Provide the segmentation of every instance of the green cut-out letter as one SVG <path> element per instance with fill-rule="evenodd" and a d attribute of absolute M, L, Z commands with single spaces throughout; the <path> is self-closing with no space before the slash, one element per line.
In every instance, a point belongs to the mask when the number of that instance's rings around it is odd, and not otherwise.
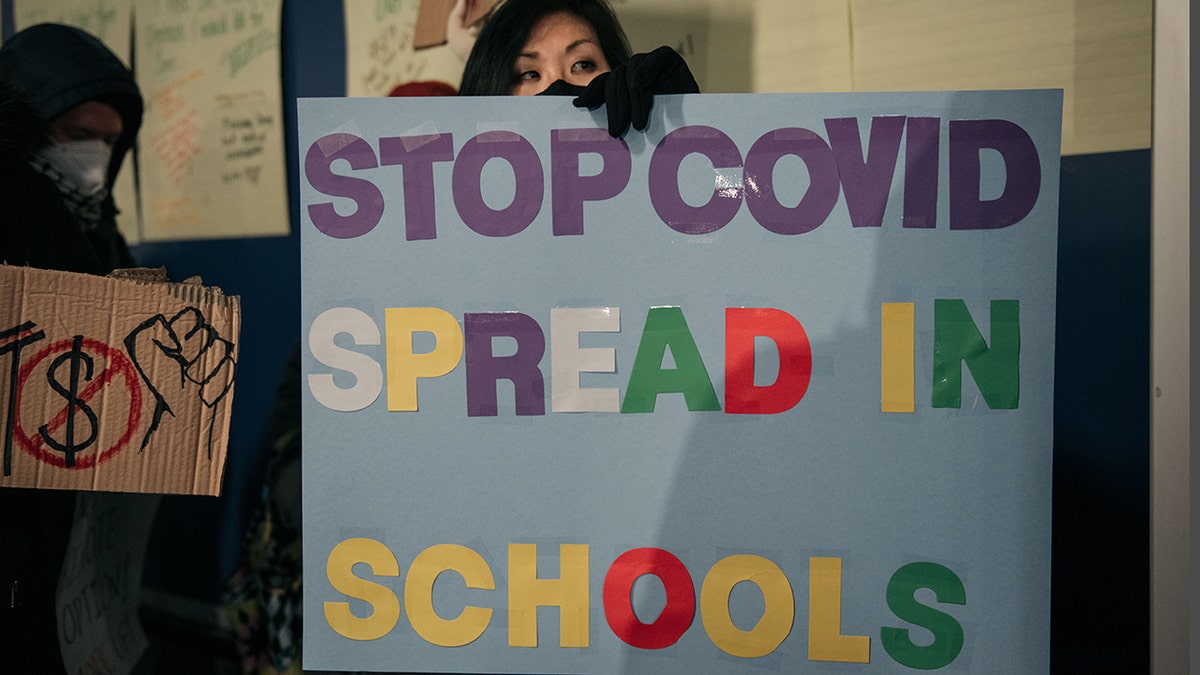
<path fill-rule="evenodd" d="M 962 362 L 966 363 L 981 394 L 991 409 L 1017 409 L 1019 400 L 1019 365 L 1020 345 L 1019 302 L 1015 300 L 995 300 L 991 302 L 990 323 L 990 346 L 984 341 L 963 300 L 937 299 L 935 303 L 932 408 L 961 408 Z"/>
<path fill-rule="evenodd" d="M 644 331 L 632 369 L 621 409 L 622 413 L 654 412 L 658 393 L 683 393 L 688 411 L 717 411 L 721 409 L 715 391 L 680 307 L 651 307 L 648 313 Z M 675 364 L 674 369 L 664 369 L 662 365 L 668 346 Z"/>
<path fill-rule="evenodd" d="M 965 587 L 955 573 L 942 565 L 928 562 L 915 562 L 903 566 L 893 574 L 886 587 L 886 602 L 896 617 L 926 629 L 933 634 L 933 642 L 925 646 L 916 645 L 910 638 L 908 629 L 881 627 L 881 644 L 890 657 L 902 665 L 915 669 L 932 670 L 947 666 L 955 660 L 963 648 L 964 633 L 961 625 L 950 615 L 920 603 L 915 598 L 915 592 L 920 588 L 931 589 L 939 603 L 966 605 Z"/>

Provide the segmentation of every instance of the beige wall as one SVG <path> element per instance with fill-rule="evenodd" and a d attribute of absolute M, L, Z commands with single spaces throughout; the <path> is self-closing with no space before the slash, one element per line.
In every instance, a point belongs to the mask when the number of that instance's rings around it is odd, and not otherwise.
<path fill-rule="evenodd" d="M 1062 88 L 1064 92 L 1063 153 L 1076 154 L 1147 148 L 1150 144 L 1152 0 L 612 0 L 637 52 L 668 43 L 685 54 L 705 92 L 783 92 Z"/>
<path fill-rule="evenodd" d="M 1197 522 L 1189 520 L 1197 505 L 1197 466 L 1191 460 L 1197 447 L 1190 433 L 1190 422 L 1195 413 L 1192 394 L 1195 383 L 1189 367 L 1196 350 L 1189 333 L 1196 314 L 1190 262 L 1195 249 L 1190 234 L 1196 215 L 1190 211 L 1193 184 L 1190 163 L 1190 0 L 1158 0 L 1155 21 L 1155 89 L 1151 251 L 1151 386 L 1151 671 L 1157 674 L 1195 673 L 1200 659 L 1197 635 L 1200 587 L 1196 564 Z"/>

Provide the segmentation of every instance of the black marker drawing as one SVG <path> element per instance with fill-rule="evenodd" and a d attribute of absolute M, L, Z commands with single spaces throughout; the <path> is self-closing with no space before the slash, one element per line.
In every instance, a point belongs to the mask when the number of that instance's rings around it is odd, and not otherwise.
<path fill-rule="evenodd" d="M 136 327 L 124 340 L 126 350 L 141 378 L 155 398 L 155 408 L 151 423 L 141 443 L 143 452 L 161 423 L 164 412 L 176 416 L 171 405 L 181 406 L 198 396 L 206 407 L 213 408 L 222 400 L 232 386 L 234 369 L 233 344 L 219 335 L 199 309 L 189 306 L 169 319 L 161 314 L 151 317 Z M 209 422 L 208 437 L 208 455 L 212 457 L 212 434 L 216 419 L 215 414 Z"/>
<path fill-rule="evenodd" d="M 24 346 L 45 338 L 44 330 L 31 331 L 37 326 L 32 322 L 26 322 L 17 326 L 0 332 L 0 343 L 15 337 L 12 341 L 0 345 L 0 356 L 11 352 L 13 355 L 10 367 L 6 422 L 4 432 L 3 465 L 3 476 L 11 476 L 13 432 L 15 427 L 18 380 L 20 368 L 20 353 Z M 30 333 L 22 337 L 22 333 Z"/>
<path fill-rule="evenodd" d="M 92 381 L 95 360 L 83 348 L 83 335 L 75 335 L 72 340 L 70 350 L 60 355 L 52 362 L 46 375 L 49 386 L 61 395 L 67 402 L 65 426 L 65 439 L 60 441 L 52 434 L 48 424 L 42 425 L 38 430 L 41 437 L 48 446 L 64 454 L 66 467 L 75 467 L 75 454 L 86 449 L 96 441 L 99 429 L 97 416 L 84 400 L 79 398 L 80 380 Z M 82 412 L 90 428 L 88 435 L 82 439 L 77 438 L 77 432 L 75 416 L 76 411 Z M 68 370 L 65 385 L 59 371 L 65 366 Z"/>

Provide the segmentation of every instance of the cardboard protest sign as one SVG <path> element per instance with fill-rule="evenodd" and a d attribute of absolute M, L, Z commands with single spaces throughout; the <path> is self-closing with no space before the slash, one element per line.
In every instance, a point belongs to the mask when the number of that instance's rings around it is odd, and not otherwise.
<path fill-rule="evenodd" d="M 147 542 L 153 525 L 160 496 L 86 491 L 78 495 L 65 560 L 56 589 L 56 606 L 60 647 L 66 673 L 132 673 L 149 646 L 138 615 L 141 602 L 140 589 Z"/>
<path fill-rule="evenodd" d="M 219 495 L 227 445 L 240 320 L 239 298 L 199 284 L 153 281 L 152 271 L 127 271 L 125 279 L 0 265 L 0 421 L 4 436 L 0 487 L 23 487 Z"/>
<path fill-rule="evenodd" d="M 602 110 L 587 112 L 557 98 L 305 100 L 299 102 L 304 354 L 304 666 L 309 669 L 439 672 L 601 673 L 794 672 L 834 663 L 869 672 L 944 668 L 1027 673 L 1049 668 L 1051 424 L 1061 91 L 712 96 L 656 97 L 649 129 L 610 139 Z"/>

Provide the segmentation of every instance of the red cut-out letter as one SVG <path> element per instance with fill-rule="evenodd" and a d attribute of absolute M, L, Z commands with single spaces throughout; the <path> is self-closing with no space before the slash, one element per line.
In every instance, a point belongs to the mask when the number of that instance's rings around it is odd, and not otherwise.
<path fill-rule="evenodd" d="M 607 573 L 603 588 L 603 603 L 607 621 L 616 636 L 629 645 L 643 649 L 661 649 L 673 645 L 690 628 L 695 612 L 695 592 L 693 582 L 684 564 L 670 552 L 656 548 L 641 548 L 627 551 L 616 559 Z M 665 589 L 667 603 L 657 618 L 650 624 L 644 623 L 637 617 L 632 606 L 631 593 L 636 580 L 645 574 L 652 574 L 660 579 Z"/>
<path fill-rule="evenodd" d="M 725 409 L 728 414 L 775 414 L 787 411 L 796 405 L 805 395 L 811 378 L 812 366 L 811 346 L 807 334 L 798 320 L 782 310 L 770 308 L 726 308 L 726 352 Z M 766 337 L 775 343 L 779 356 L 778 376 L 771 385 L 755 386 L 755 337 Z"/>

